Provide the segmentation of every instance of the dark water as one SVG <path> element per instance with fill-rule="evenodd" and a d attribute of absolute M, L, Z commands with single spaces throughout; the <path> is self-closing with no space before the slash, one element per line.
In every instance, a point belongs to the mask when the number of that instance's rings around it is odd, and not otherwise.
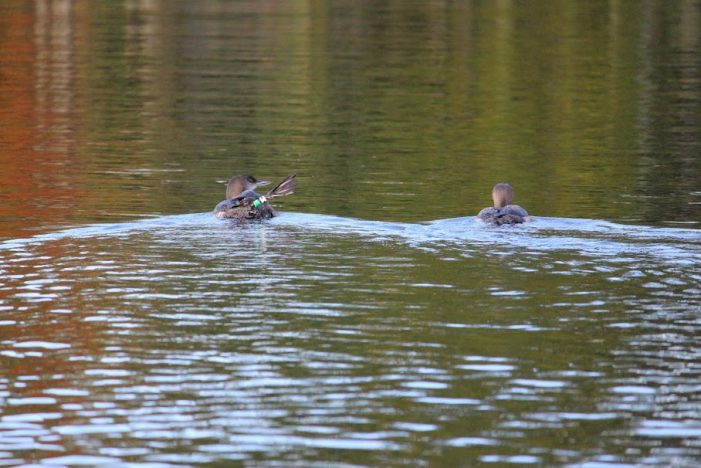
<path fill-rule="evenodd" d="M 237 463 L 255 466 L 450 466 L 484 464 L 608 464 L 696 466 L 701 461 L 701 8 L 698 2 L 79 2 L 39 1 L 0 3 L 0 466 L 34 463 L 66 465 Z M 243 171 L 274 180 L 298 172 L 299 192 L 276 204 L 283 214 L 270 222 L 239 225 L 216 221 L 208 211 L 223 197 L 222 179 Z M 512 228 L 487 228 L 470 216 L 488 204 L 492 184 L 508 179 L 535 222 Z"/>

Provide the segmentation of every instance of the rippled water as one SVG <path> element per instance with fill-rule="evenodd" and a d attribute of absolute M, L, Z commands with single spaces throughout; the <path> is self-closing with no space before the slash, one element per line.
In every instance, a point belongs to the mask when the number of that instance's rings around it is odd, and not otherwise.
<path fill-rule="evenodd" d="M 2 357 L 0 440 L 6 460 L 106 463 L 119 461 L 193 463 L 229 460 L 379 464 L 461 463 L 466 460 L 549 464 L 580 462 L 691 463 L 701 457 L 700 364 L 701 243 L 697 230 L 643 228 L 577 219 L 539 218 L 529 226 L 506 229 L 488 228 L 466 217 L 421 224 L 385 223 L 289 212 L 268 223 L 239 226 L 217 221 L 209 213 L 161 218 L 142 222 L 87 227 L 1 243 Z"/>
<path fill-rule="evenodd" d="M 183 465 L 237 463 L 250 466 L 450 466 L 484 464 L 697 466 L 701 461 L 701 43 L 699 2 L 596 2 L 150 1 L 104 2 L 19 0 L 0 3 L 0 465 Z M 283 215 L 265 223 L 235 224 L 217 221 L 209 212 L 223 195 L 222 180 L 244 171 L 272 181 L 298 172 L 298 193 L 275 202 Z M 487 204 L 492 184 L 509 179 L 534 223 L 494 229 L 471 217 Z"/>

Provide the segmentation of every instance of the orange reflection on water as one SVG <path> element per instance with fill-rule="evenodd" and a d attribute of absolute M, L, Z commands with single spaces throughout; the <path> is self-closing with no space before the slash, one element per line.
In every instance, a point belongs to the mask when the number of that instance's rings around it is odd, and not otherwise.
<path fill-rule="evenodd" d="M 30 4 L 13 3 L 0 17 L 0 30 L 5 32 L 0 37 L 0 145 L 0 198 L 0 238 L 26 235 L 26 228 L 40 226 L 37 230 L 48 230 L 65 219 L 75 209 L 76 199 L 83 196 L 75 167 L 79 162 L 75 154 L 75 133 L 80 124 L 75 99 L 77 84 L 74 61 L 76 42 L 75 30 L 78 22 L 73 3 L 67 0 L 51 2 L 45 0 Z"/>

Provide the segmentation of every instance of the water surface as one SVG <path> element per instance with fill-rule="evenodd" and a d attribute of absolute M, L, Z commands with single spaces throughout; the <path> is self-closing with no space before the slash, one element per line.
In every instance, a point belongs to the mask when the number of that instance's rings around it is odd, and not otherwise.
<path fill-rule="evenodd" d="M 605 461 L 660 463 L 697 461 L 701 450 L 695 443 L 701 433 L 698 396 L 701 283 L 701 247 L 697 230 L 638 228 L 588 220 L 540 218 L 529 226 L 501 229 L 487 227 L 471 218 L 447 219 L 425 224 L 389 223 L 289 212 L 269 222 L 240 225 L 219 222 L 205 212 L 132 223 L 86 227 L 2 243 L 2 323 L 3 396 L 2 443 L 10 458 L 18 461 L 153 462 L 195 463 L 219 460 L 337 462 L 368 464 L 480 461 L 550 463 Z"/>
<path fill-rule="evenodd" d="M 701 346 L 701 159 L 701 17 L 698 2 L 265 2 L 78 2 L 37 0 L 0 3 L 0 464 L 193 464 L 233 462 L 251 466 L 454 466 L 462 464 L 602 464 L 697 465 L 701 460 Z M 299 192 L 277 203 L 283 215 L 265 223 L 239 225 L 215 220 L 208 211 L 224 196 L 221 181 L 241 171 L 274 181 L 297 171 Z M 491 185 L 508 179 L 535 220 L 526 226 L 491 228 L 471 217 L 489 203 Z"/>

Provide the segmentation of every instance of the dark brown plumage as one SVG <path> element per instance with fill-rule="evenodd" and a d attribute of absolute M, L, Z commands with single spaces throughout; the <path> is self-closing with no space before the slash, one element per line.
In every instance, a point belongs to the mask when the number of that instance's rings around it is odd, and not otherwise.
<path fill-rule="evenodd" d="M 234 177 L 227 182 L 227 199 L 219 203 L 214 210 L 215 217 L 222 219 L 269 219 L 277 215 L 277 214 L 268 200 L 277 197 L 293 194 L 296 189 L 296 174 L 292 174 L 284 179 L 275 187 L 263 196 L 254 191 L 257 186 L 267 185 L 269 181 L 260 181 L 249 175 L 242 175 Z"/>

